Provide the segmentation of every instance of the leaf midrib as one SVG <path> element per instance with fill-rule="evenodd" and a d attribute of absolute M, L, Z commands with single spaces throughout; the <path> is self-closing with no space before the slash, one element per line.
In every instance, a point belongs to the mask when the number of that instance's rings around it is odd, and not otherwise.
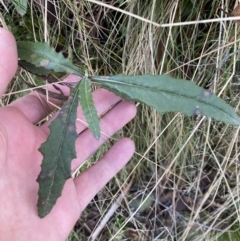
<path fill-rule="evenodd" d="M 63 134 L 61 139 L 60 144 L 58 149 L 61 150 L 64 148 L 62 148 L 67 130 L 70 117 L 70 114 L 68 113 L 71 113 L 73 106 L 75 98 L 77 98 L 77 91 L 74 95 L 72 102 L 72 104 L 71 104 L 68 112 L 67 123 L 68 124 L 64 125 L 64 128 L 62 132 Z M 50 186 L 46 201 L 46 202 L 50 200 L 49 199 L 51 193 L 52 187 L 54 183 L 55 176 L 58 164 L 57 166 L 56 164 L 56 167 L 54 169 L 52 181 Z M 57 159 L 58 161 L 55 163 L 59 163 L 59 158 L 61 153 L 61 151 L 59 151 L 57 155 Z M 45 208 L 44 209 L 45 211 Z"/>

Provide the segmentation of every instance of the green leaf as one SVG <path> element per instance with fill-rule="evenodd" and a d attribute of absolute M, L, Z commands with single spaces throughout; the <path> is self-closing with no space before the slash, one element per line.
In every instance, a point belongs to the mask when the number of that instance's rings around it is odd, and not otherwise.
<path fill-rule="evenodd" d="M 159 113 L 174 112 L 180 112 L 189 115 L 202 115 L 214 118 L 217 120 L 223 121 L 229 124 L 236 125 L 240 125 L 240 119 L 231 107 L 211 92 L 200 87 L 190 81 L 175 79 L 167 75 L 154 76 L 150 75 L 134 76 L 128 76 L 118 75 L 116 76 L 109 76 L 105 77 L 101 76 L 97 76 L 91 77 L 91 79 L 102 84 L 106 88 L 125 99 L 143 102 L 150 106 L 154 107 Z"/>
<path fill-rule="evenodd" d="M 64 57 L 61 53 L 57 53 L 54 48 L 51 48 L 47 43 L 43 43 L 35 42 L 37 43 L 29 42 L 17 42 L 18 54 L 20 60 L 24 60 L 35 66 L 37 68 L 44 68 L 48 70 L 52 70 L 55 72 L 60 72 L 78 75 L 80 76 L 84 76 L 84 75 L 77 67 L 73 65 L 69 59 L 65 58 Z M 34 72 L 33 69 L 32 72 Z"/>
<path fill-rule="evenodd" d="M 62 190 L 67 179 L 71 178 L 71 160 L 76 158 L 75 143 L 77 136 L 75 121 L 76 121 L 78 101 L 79 83 L 72 91 L 68 99 L 64 104 L 57 117 L 49 126 L 50 133 L 46 142 L 42 144 L 39 150 L 43 156 L 43 161 L 41 167 L 41 171 L 38 177 L 37 181 L 39 184 L 39 191 L 38 193 L 39 197 L 37 207 L 38 205 L 38 213 L 40 217 L 44 217 L 50 212 L 57 200 L 61 195 Z"/>
<path fill-rule="evenodd" d="M 12 0 L 13 5 L 14 5 L 17 12 L 22 16 L 26 14 L 27 8 L 27 2 L 29 1 L 25 0 Z"/>
<path fill-rule="evenodd" d="M 95 108 L 92 96 L 91 83 L 91 81 L 86 77 L 85 77 L 81 80 L 81 84 L 79 86 L 79 96 L 80 102 L 84 115 L 86 118 L 88 125 L 89 123 L 89 128 L 96 139 L 99 139 L 100 137 L 100 130 L 99 121 L 96 109 Z"/>
<path fill-rule="evenodd" d="M 142 213 L 152 206 L 154 202 L 155 198 L 152 195 L 147 198 L 147 195 L 142 195 L 144 196 L 139 196 L 133 199 L 129 204 L 130 208 L 136 210 L 138 210 L 138 213 Z"/>
<path fill-rule="evenodd" d="M 36 75 L 43 79 L 48 81 L 48 83 L 51 83 L 58 82 L 61 77 L 65 76 L 65 74 L 60 72 L 56 73 L 52 70 L 48 70 L 43 67 L 36 68 L 33 64 L 30 63 L 25 61 L 26 60 L 19 60 L 18 63 L 18 65 L 24 69 L 32 74 Z"/>
<path fill-rule="evenodd" d="M 31 64 L 31 63 L 24 60 L 19 60 L 18 63 L 19 67 L 20 66 L 27 71 L 33 74 L 37 75 L 46 76 L 50 74 L 50 73 L 54 71 L 47 69 L 46 69 L 43 67 L 37 67 L 36 69 L 35 65 Z"/>

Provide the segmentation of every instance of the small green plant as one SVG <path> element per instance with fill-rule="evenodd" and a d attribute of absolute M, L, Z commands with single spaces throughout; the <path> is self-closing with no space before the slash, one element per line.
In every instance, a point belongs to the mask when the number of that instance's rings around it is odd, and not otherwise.
<path fill-rule="evenodd" d="M 122 75 L 108 76 L 88 76 L 74 65 L 60 53 L 56 53 L 54 49 L 44 43 L 18 42 L 19 65 L 33 74 L 39 75 L 40 72 L 46 76 L 52 73 L 63 73 L 79 75 L 82 79 L 81 82 L 72 87 L 70 95 L 63 105 L 57 117 L 50 125 L 50 134 L 47 140 L 39 149 L 43 156 L 42 168 L 37 180 L 39 183 L 39 188 L 38 213 L 40 217 L 45 217 L 51 210 L 60 196 L 66 180 L 71 177 L 71 160 L 76 157 L 75 146 L 75 142 L 77 135 L 75 124 L 78 103 L 80 102 L 82 108 L 90 129 L 96 139 L 99 139 L 100 133 L 99 120 L 93 102 L 91 90 L 91 82 L 95 82 L 118 95 L 122 98 L 132 101 L 138 101 L 155 108 L 159 113 L 174 112 L 180 112 L 187 115 L 201 115 L 211 117 L 232 125 L 240 125 L 240 119 L 232 108 L 222 100 L 209 91 L 198 86 L 191 81 L 175 79 L 167 75 L 156 75 L 126 76 Z"/>
<path fill-rule="evenodd" d="M 28 1 L 26 0 L 13 0 L 10 2 L 12 2 L 17 12 L 22 16 L 26 14 L 27 9 L 27 5 Z"/>

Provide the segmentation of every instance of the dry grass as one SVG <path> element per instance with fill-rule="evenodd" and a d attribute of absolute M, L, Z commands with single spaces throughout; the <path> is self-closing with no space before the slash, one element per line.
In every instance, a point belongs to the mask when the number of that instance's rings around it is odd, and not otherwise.
<path fill-rule="evenodd" d="M 150 108 L 139 104 L 137 117 L 111 140 L 115 140 L 123 135 L 132 137 L 136 144 L 136 152 L 130 164 L 110 182 L 95 198 L 83 213 L 68 240 L 91 240 L 91 236 L 127 183 L 133 179 L 132 185 L 119 207 L 95 240 L 217 240 L 239 240 L 238 226 L 240 221 L 239 210 L 239 129 L 207 118 L 188 117 L 174 113 L 160 115 Z M 121 10 L 116 10 L 86 1 L 61 1 L 54 4 L 51 12 L 58 17 L 47 18 L 44 7 L 36 0 L 31 2 L 31 10 L 18 24 L 9 16 L 17 16 L 13 9 L 9 9 L 9 13 L 3 13 L 0 17 L 2 25 L 8 25 L 18 39 L 46 41 L 72 58 L 75 64 L 88 69 L 90 75 L 100 74 L 105 75 L 121 73 L 128 74 L 169 74 L 175 77 L 187 79 L 213 91 L 232 106 L 239 113 L 240 96 L 239 91 L 239 40 L 240 28 L 232 21 L 206 22 L 210 19 L 224 17 L 224 13 L 217 10 L 218 4 L 232 10 L 237 1 L 213 0 L 200 1 L 188 0 L 178 1 L 146 0 L 116 1 L 110 0 L 102 1 Z M 98 159 L 111 143 L 107 143 L 86 165 L 90 165 Z M 188 21 L 198 21 L 205 19 L 206 23 L 188 25 Z M 136 18 L 134 15 L 158 23 L 154 25 Z M 155 26 L 162 23 L 168 23 L 167 27 Z M 182 23 L 178 26 L 173 26 L 173 23 Z M 19 85 L 16 80 L 13 85 Z"/>

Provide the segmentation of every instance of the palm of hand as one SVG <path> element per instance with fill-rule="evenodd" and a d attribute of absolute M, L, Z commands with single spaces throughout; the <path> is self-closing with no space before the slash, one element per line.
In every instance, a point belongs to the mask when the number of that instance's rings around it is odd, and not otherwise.
<path fill-rule="evenodd" d="M 63 190 L 62 195 L 58 200 L 51 213 L 41 220 L 37 214 L 38 184 L 36 180 L 39 173 L 42 160 L 42 156 L 38 149 L 42 143 L 46 140 L 49 133 L 48 127 L 51 120 L 40 127 L 34 125 L 46 115 L 42 102 L 44 97 L 37 97 L 33 92 L 8 106 L 0 109 L 0 208 L 1 212 L 0 219 L 0 232 L 3 240 L 52 240 L 65 240 L 78 218 L 81 212 L 95 195 L 109 180 L 113 176 L 124 166 L 131 157 L 134 151 L 134 145 L 129 139 L 124 138 L 117 142 L 105 155 L 99 162 L 87 170 L 75 179 L 69 179 L 66 183 Z M 99 113 L 103 113 L 111 106 L 118 103 L 110 112 L 105 115 L 101 121 L 101 130 L 109 135 L 112 135 L 134 117 L 136 110 L 134 105 L 124 101 L 119 103 L 119 98 L 112 94 L 104 90 L 97 90 L 94 94 L 95 103 Z M 14 74 L 17 66 L 17 57 L 15 40 L 8 31 L 1 29 L 0 36 L 0 56 L 6 56 L 0 60 L 0 73 L 2 85 L 0 87 L 0 95 L 4 90 Z M 107 138 L 102 136 L 100 141 L 95 140 L 87 129 L 77 138 L 76 145 L 77 157 L 72 163 L 73 170 L 91 156 Z M 79 123 L 77 123 L 78 134 L 85 130 L 85 126 Z M 82 118 L 81 108 L 78 111 L 78 117 Z"/>
<path fill-rule="evenodd" d="M 50 240 L 60 240 L 68 234 L 78 217 L 77 216 L 81 210 L 73 180 L 69 179 L 64 190 L 65 194 L 60 199 L 58 204 L 52 214 L 41 220 L 37 215 L 37 210 L 36 206 L 38 195 L 37 197 L 38 184 L 36 178 L 40 170 L 40 164 L 42 160 L 42 156 L 37 149 L 46 138 L 46 133 L 30 123 L 22 113 L 13 108 L 3 108 L 0 110 L 1 122 L 1 134 L 7 132 L 1 140 L 1 146 L 5 147 L 5 153 L 1 152 L 2 157 L 0 161 L 5 160 L 0 167 L 1 186 L 0 191 L 1 195 L 0 200 L 0 209 L 2 210 L 0 218 L 0 234 L 8 234 L 10 240 L 36 240 L 36 235 L 38 240 L 43 240 L 47 233 Z"/>

